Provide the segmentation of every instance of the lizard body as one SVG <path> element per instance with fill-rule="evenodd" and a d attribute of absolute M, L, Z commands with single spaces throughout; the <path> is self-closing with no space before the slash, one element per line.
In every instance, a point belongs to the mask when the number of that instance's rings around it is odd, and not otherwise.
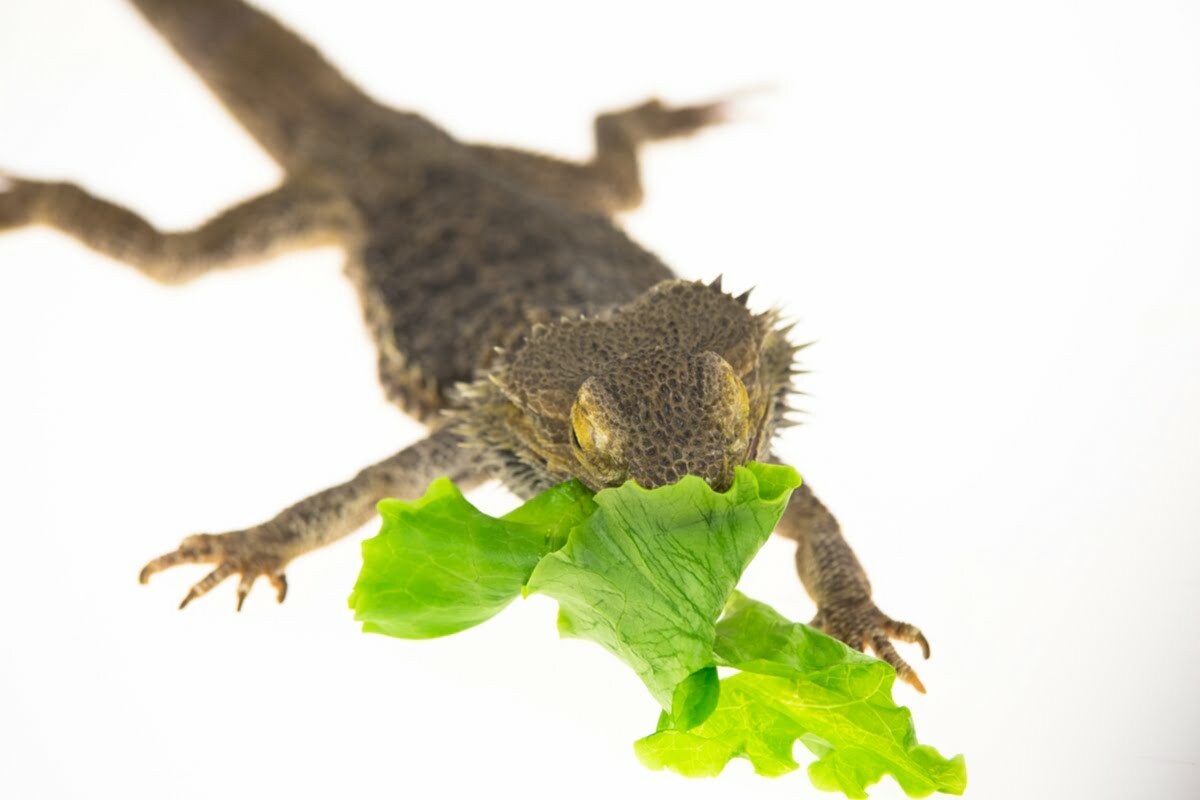
<path fill-rule="evenodd" d="M 646 142 L 689 134 L 723 119 L 723 103 L 670 108 L 657 100 L 596 117 L 596 156 L 582 164 L 510 149 L 461 143 L 420 115 L 382 106 L 353 85 L 301 38 L 241 0 L 130 0 L 287 173 L 280 187 L 226 211 L 193 231 L 163 234 L 133 213 L 69 184 L 0 179 L 0 229 L 38 222 L 55 226 L 165 283 L 178 284 L 215 269 L 254 262 L 288 249 L 333 241 L 341 245 L 379 355 L 379 377 L 390 398 L 433 428 L 429 437 L 366 469 L 349 481 L 304 499 L 265 523 L 229 533 L 194 535 L 143 568 L 141 579 L 180 563 L 214 563 L 215 569 L 191 588 L 182 606 L 237 574 L 239 608 L 257 577 L 266 576 L 282 601 L 287 588 L 284 570 L 290 559 L 345 536 L 369 520 L 380 496 L 416 497 L 432 478 L 445 475 L 467 486 L 498 476 L 524 497 L 573 476 L 597 490 L 630 479 L 655 487 L 693 473 L 724 489 L 736 464 L 769 458 L 772 433 L 783 420 L 796 349 L 771 313 L 756 315 L 719 285 L 680 281 L 660 260 L 631 241 L 610 218 L 641 201 L 637 148 Z M 855 647 L 870 646 L 918 689 L 921 683 L 890 643 L 891 638 L 928 645 L 918 629 L 883 615 L 872 602 L 867 578 L 833 518 L 805 483 L 794 495 L 777 531 L 797 541 L 798 574 L 819 608 L 814 623 Z"/>

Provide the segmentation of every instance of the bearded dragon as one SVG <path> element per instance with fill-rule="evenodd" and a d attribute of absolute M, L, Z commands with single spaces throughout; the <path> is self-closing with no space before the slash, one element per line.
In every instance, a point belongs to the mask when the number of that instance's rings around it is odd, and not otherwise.
<path fill-rule="evenodd" d="M 378 375 L 390 399 L 431 426 L 429 437 L 252 527 L 226 533 L 192 535 L 142 568 L 140 580 L 179 564 L 216 564 L 184 597 L 181 608 L 236 574 L 238 609 L 258 577 L 266 577 L 282 602 L 288 589 L 284 569 L 293 558 L 347 536 L 370 520 L 381 497 L 416 498 L 433 478 L 446 475 L 466 487 L 497 477 L 523 498 L 573 477 L 595 490 L 630 480 L 654 488 L 692 473 L 723 490 L 739 463 L 771 459 L 771 436 L 785 421 L 797 349 L 774 313 L 756 314 L 715 282 L 680 281 L 660 260 L 631 241 L 613 222 L 613 215 L 640 204 L 639 148 L 647 143 L 693 133 L 728 117 L 726 101 L 674 107 L 655 100 L 595 117 L 595 156 L 583 164 L 508 148 L 462 143 L 419 114 L 383 106 L 350 82 L 311 46 L 273 18 L 238 0 L 130 0 L 286 173 L 279 187 L 225 211 L 193 230 L 169 233 L 76 185 L 0 176 L 0 229 L 38 223 L 56 227 L 164 284 L 179 285 L 206 273 L 260 261 L 287 250 L 329 243 L 340 245 L 378 351 Z M 884 615 L 872 601 L 870 584 L 835 520 L 806 483 L 795 492 L 776 532 L 796 541 L 798 574 L 818 608 L 813 624 L 858 649 L 869 647 L 919 691 L 924 687 L 890 641 L 917 642 L 928 658 L 929 644 L 917 628 Z"/>

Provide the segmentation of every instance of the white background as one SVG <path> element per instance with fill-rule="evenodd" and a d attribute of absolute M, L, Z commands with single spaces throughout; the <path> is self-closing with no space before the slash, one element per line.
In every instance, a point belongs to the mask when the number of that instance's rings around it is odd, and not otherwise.
<path fill-rule="evenodd" d="M 757 287 L 758 307 L 780 303 L 819 344 L 807 351 L 810 424 L 788 432 L 779 447 L 834 509 L 871 575 L 881 608 L 926 630 L 935 656 L 918 667 L 930 694 L 899 688 L 925 742 L 968 757 L 970 798 L 1200 797 L 1199 613 L 1200 337 L 1200 13 L 1192 3 L 1008 2 L 650 4 L 301 2 L 264 1 L 381 99 L 423 111 L 458 135 L 579 156 L 589 152 L 591 114 L 654 94 L 685 101 L 764 81 L 776 85 L 745 122 L 646 153 L 647 204 L 622 222 L 683 275 Z M 262 585 L 236 616 L 231 583 L 181 613 L 174 607 L 203 568 L 179 568 L 139 587 L 139 566 L 193 531 L 222 531 L 254 523 L 419 437 L 420 428 L 386 404 L 374 380 L 374 357 L 336 251 L 309 252 L 169 290 L 46 229 L 0 235 L 0 797 L 651 797 L 812 796 L 803 773 L 763 780 L 738 761 L 719 780 L 691 781 L 642 769 L 630 743 L 651 729 L 658 711 L 631 672 L 592 644 L 556 640 L 552 601 L 529 599 L 478 629 L 437 642 L 404 642 L 359 634 L 345 606 L 363 534 L 291 565 L 291 597 L 280 608 Z M 20 174 L 76 180 L 168 227 L 184 227 L 277 181 L 278 171 L 136 15 L 120 2 L 0 0 L 0 165 Z M 788 542 L 766 547 L 742 586 L 798 620 L 813 613 L 793 574 Z M 479 499 L 490 510 L 512 505 L 498 490 Z M 889 778 L 872 796 L 900 796 Z"/>

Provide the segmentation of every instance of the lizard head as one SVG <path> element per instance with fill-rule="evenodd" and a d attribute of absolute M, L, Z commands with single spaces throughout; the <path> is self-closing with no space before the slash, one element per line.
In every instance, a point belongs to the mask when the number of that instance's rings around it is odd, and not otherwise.
<path fill-rule="evenodd" d="M 655 347 L 620 356 L 581 384 L 570 411 L 568 436 L 577 464 L 577 477 L 590 486 L 612 486 L 630 479 L 649 488 L 674 482 L 689 473 L 701 476 L 712 485 L 723 488 L 731 482 L 734 466 L 747 462 L 752 428 L 747 388 L 724 357 L 711 351 L 688 353 Z"/>
<path fill-rule="evenodd" d="M 688 474 L 698 475 L 718 490 L 728 488 L 736 466 L 766 456 L 772 431 L 784 412 L 795 349 L 774 326 L 774 314 L 755 315 L 745 307 L 745 296 L 734 298 L 713 284 L 666 280 L 632 302 L 599 315 L 537 326 L 521 345 L 505 353 L 489 375 L 465 389 L 464 427 L 502 456 L 507 480 L 517 491 L 534 492 L 574 476 L 595 490 L 632 480 L 648 488 L 669 484 Z"/>

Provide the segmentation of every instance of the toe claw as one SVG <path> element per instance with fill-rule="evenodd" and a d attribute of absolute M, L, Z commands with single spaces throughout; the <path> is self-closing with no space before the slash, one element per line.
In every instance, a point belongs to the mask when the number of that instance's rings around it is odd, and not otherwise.
<path fill-rule="evenodd" d="M 917 641 L 922 650 L 923 658 L 927 660 L 930 658 L 931 651 L 930 646 L 925 636 L 919 632 L 917 634 Z"/>
<path fill-rule="evenodd" d="M 173 566 L 184 563 L 188 560 L 181 548 L 153 559 L 144 566 L 139 574 L 139 583 L 144 584 L 148 583 L 150 577 L 158 572 Z"/>
<path fill-rule="evenodd" d="M 238 570 L 232 563 L 224 562 L 194 585 L 180 605 L 180 610 L 194 599 L 203 595 Z"/>
<path fill-rule="evenodd" d="M 287 595 L 288 585 L 285 573 L 279 572 L 268 576 L 277 593 L 277 602 L 282 603 Z"/>
<path fill-rule="evenodd" d="M 909 668 L 906 673 L 900 676 L 902 680 L 903 680 L 911 686 L 917 691 L 922 694 L 926 694 L 926 689 L 915 672 Z"/>
<path fill-rule="evenodd" d="M 930 655 L 930 647 L 928 641 L 919 628 L 908 623 L 889 620 L 884 623 L 884 628 L 891 637 L 907 642 L 918 644 L 921 648 L 924 659 L 928 659 Z"/>
<path fill-rule="evenodd" d="M 194 586 L 187 594 L 178 606 L 179 610 L 183 610 L 192 600 L 199 596 Z"/>
<path fill-rule="evenodd" d="M 242 574 L 237 591 L 237 603 L 236 610 L 240 612 L 242 610 L 245 600 L 258 576 L 256 572 L 246 572 Z"/>
<path fill-rule="evenodd" d="M 899 678 L 910 685 L 922 694 L 926 694 L 926 689 L 914 671 L 896 651 L 888 638 L 888 633 L 883 630 L 876 630 L 869 638 L 869 643 L 876 656 L 893 667 Z"/>

